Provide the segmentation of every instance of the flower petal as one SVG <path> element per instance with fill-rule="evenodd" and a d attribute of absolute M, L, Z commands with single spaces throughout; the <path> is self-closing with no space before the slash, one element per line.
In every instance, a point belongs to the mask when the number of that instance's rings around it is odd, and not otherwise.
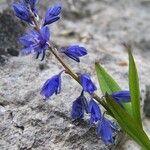
<path fill-rule="evenodd" d="M 73 54 L 79 57 L 83 56 L 87 54 L 87 50 L 85 48 L 78 45 L 71 45 L 73 46 L 68 46 L 70 47 L 66 48 L 68 52 Z"/>
<path fill-rule="evenodd" d="M 80 62 L 80 59 L 74 55 L 72 55 L 68 53 L 64 52 L 68 57 L 76 61 L 76 62 Z"/>
<path fill-rule="evenodd" d="M 60 80 L 61 76 L 61 73 L 59 73 L 59 74 L 52 77 L 45 82 L 41 90 L 41 95 L 45 96 L 47 98 L 51 96 L 55 93 L 55 94 L 59 94 L 60 93 L 61 85 L 61 78 Z"/>
<path fill-rule="evenodd" d="M 47 42 L 49 39 L 50 35 L 49 28 L 46 26 L 45 26 L 41 28 L 40 33 L 43 39 Z"/>
<path fill-rule="evenodd" d="M 130 92 L 131 91 L 117 91 L 119 92 L 115 92 L 110 95 L 114 98 L 112 99 L 114 99 L 118 102 L 121 103 L 122 102 L 126 102 L 126 103 L 131 101 Z"/>
<path fill-rule="evenodd" d="M 105 118 L 103 117 L 101 121 L 99 121 L 98 125 L 97 132 L 99 136 L 100 138 L 101 136 L 101 138 L 105 144 L 110 144 L 114 143 L 113 136 L 113 132 L 112 131 L 110 122 Z"/>
<path fill-rule="evenodd" d="M 20 40 L 20 43 L 27 47 L 28 47 L 33 44 L 32 37 L 30 35 L 27 35 L 20 37 L 19 42 Z"/>
<path fill-rule="evenodd" d="M 27 7 L 21 3 L 13 3 L 13 5 L 12 6 L 16 16 L 22 20 L 26 21 L 30 23 L 31 23 L 30 13 Z"/>
<path fill-rule="evenodd" d="M 84 117 L 84 111 L 87 113 L 89 113 L 88 104 L 86 97 L 84 95 L 84 91 L 82 91 L 80 96 L 73 102 L 71 114 L 72 119 L 76 119 L 74 120 L 79 119 L 80 119 Z"/>
<path fill-rule="evenodd" d="M 57 16 L 61 13 L 61 9 L 62 9 L 61 5 L 57 4 L 53 6 L 48 9 L 46 13 L 45 18 L 44 26 L 48 24 L 50 24 L 56 21 L 61 17 Z"/>
<path fill-rule="evenodd" d="M 89 103 L 89 111 L 91 115 L 90 119 L 90 123 L 92 123 L 96 122 L 101 119 L 101 111 L 97 103 L 92 99 Z"/>
<path fill-rule="evenodd" d="M 80 62 L 79 56 L 80 57 L 81 57 L 87 54 L 87 50 L 85 48 L 78 45 L 72 45 L 63 49 L 62 50 L 61 52 L 64 53 L 69 57 L 74 60 L 78 62 Z"/>
<path fill-rule="evenodd" d="M 81 74 L 80 77 L 80 81 L 84 91 L 90 93 L 91 94 L 96 90 L 97 90 L 96 86 L 94 84 L 91 80 L 89 75 L 85 74 Z"/>
<path fill-rule="evenodd" d="M 84 116 L 84 112 L 83 105 L 82 101 L 80 97 L 79 97 L 73 102 L 71 114 L 72 119 L 76 120 L 77 119 L 82 119 Z"/>
<path fill-rule="evenodd" d="M 28 55 L 32 52 L 33 48 L 31 47 L 26 47 L 28 48 L 24 48 L 21 50 L 21 54 L 24 55 Z"/>

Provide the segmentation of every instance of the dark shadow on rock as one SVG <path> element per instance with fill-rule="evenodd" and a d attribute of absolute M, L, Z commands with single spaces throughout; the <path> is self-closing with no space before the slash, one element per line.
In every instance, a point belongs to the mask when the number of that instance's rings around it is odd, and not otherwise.
<path fill-rule="evenodd" d="M 4 56 L 8 56 L 6 57 L 13 56 L 18 56 L 19 54 L 20 45 L 18 41 L 19 37 L 24 33 L 25 29 L 25 25 L 24 23 L 20 23 L 14 15 L 12 11 L 10 9 L 6 9 L 8 10 L 4 10 L 1 14 L 0 12 L 0 64 L 4 64 L 4 63 L 6 59 Z"/>

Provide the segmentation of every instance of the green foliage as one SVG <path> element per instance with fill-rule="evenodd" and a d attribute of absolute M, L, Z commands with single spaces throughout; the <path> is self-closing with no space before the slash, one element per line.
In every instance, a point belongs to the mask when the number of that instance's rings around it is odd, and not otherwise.
<path fill-rule="evenodd" d="M 107 93 L 110 94 L 114 93 L 112 92 L 120 91 L 121 89 L 119 85 L 117 83 L 106 71 L 100 64 L 96 63 L 95 66 L 98 79 L 101 90 L 104 95 Z M 132 114 L 131 105 L 131 103 L 126 103 L 126 104 L 124 103 L 123 105 L 125 109 L 128 113 Z"/>
<path fill-rule="evenodd" d="M 140 110 L 140 95 L 139 82 L 138 75 L 135 63 L 133 56 L 131 52 L 131 48 L 129 47 L 125 47 L 128 49 L 129 61 L 129 86 L 131 98 L 131 103 L 123 104 L 124 107 L 122 107 L 117 103 L 114 101 L 110 95 L 111 93 L 122 90 L 121 89 L 120 87 L 117 83 L 106 71 L 102 66 L 97 63 L 95 65 L 97 75 L 100 87 L 102 92 L 105 96 L 105 102 L 108 108 L 109 112 L 117 121 L 123 130 L 136 142 L 140 145 L 143 149 L 148 150 L 150 149 L 150 141 L 148 137 L 144 131 L 142 125 Z"/>
<path fill-rule="evenodd" d="M 121 89 L 119 85 L 117 83 L 105 70 L 102 66 L 97 63 L 95 65 L 97 75 L 99 82 L 100 87 L 103 94 L 105 95 L 106 91 L 109 95 L 110 94 L 114 92 L 122 90 Z"/>
<path fill-rule="evenodd" d="M 135 119 L 128 114 L 122 107 L 115 102 L 112 98 L 107 95 L 106 98 L 107 105 L 112 112 L 115 118 L 118 122 L 119 124 L 125 132 L 143 148 L 147 150 L 150 148 L 150 141 L 148 137 L 139 124 L 137 124 Z"/>
<path fill-rule="evenodd" d="M 132 108 L 132 113 L 134 118 L 138 124 L 142 127 L 142 124 L 140 110 L 140 97 L 139 82 L 138 75 L 135 63 L 133 56 L 131 52 L 131 48 L 130 47 L 126 47 L 128 48 L 129 62 L 129 86 L 131 98 Z"/>

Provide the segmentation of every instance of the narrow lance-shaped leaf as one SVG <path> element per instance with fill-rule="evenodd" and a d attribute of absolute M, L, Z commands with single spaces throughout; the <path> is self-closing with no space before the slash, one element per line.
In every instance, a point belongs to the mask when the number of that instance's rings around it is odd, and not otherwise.
<path fill-rule="evenodd" d="M 95 64 L 97 76 L 99 81 L 101 90 L 104 95 L 107 91 L 108 94 L 114 93 L 112 92 L 120 91 L 121 89 L 119 85 L 117 83 L 105 70 L 100 64 L 97 63 Z"/>
<path fill-rule="evenodd" d="M 95 66 L 98 79 L 101 90 L 104 95 L 106 94 L 104 93 L 112 94 L 114 92 L 120 91 L 121 89 L 119 85 L 117 83 L 106 71 L 100 64 L 96 63 L 95 62 Z M 124 103 L 123 105 L 125 109 L 126 109 L 129 114 L 132 114 L 131 105 L 131 103 Z"/>
<path fill-rule="evenodd" d="M 140 145 L 141 145 L 141 147 L 147 150 L 150 148 L 150 141 L 148 137 L 144 131 L 140 126 L 140 125 L 136 123 L 136 120 L 132 117 L 118 104 L 114 101 L 112 99 L 110 96 L 106 95 L 106 100 L 108 108 L 109 107 L 113 114 L 115 118 L 123 130 L 134 140 Z"/>
<path fill-rule="evenodd" d="M 132 110 L 133 116 L 136 120 L 138 124 L 142 127 L 142 124 L 140 110 L 140 97 L 139 82 L 138 75 L 135 63 L 133 56 L 131 52 L 131 48 L 129 47 L 128 46 L 129 62 L 129 87 L 131 96 Z"/>

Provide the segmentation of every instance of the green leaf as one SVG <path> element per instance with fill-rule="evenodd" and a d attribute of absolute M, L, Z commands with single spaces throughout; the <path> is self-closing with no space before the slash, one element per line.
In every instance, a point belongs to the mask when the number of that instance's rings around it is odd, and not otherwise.
<path fill-rule="evenodd" d="M 120 91 L 121 89 L 119 85 L 117 83 L 105 70 L 102 66 L 97 63 L 95 65 L 96 71 L 100 86 L 102 92 L 104 95 L 107 91 L 108 94 L 114 93 L 112 92 Z"/>
<path fill-rule="evenodd" d="M 139 125 L 142 127 L 142 124 L 140 110 L 140 95 L 139 82 L 138 75 L 135 63 L 133 56 L 131 52 L 131 48 L 129 47 L 128 46 L 129 62 L 129 87 L 131 96 L 132 112 L 133 116 Z"/>
<path fill-rule="evenodd" d="M 108 108 L 109 107 L 113 114 L 115 118 L 125 132 L 142 147 L 147 150 L 150 148 L 150 141 L 148 137 L 144 131 L 140 126 L 140 125 L 137 124 L 135 119 L 128 114 L 122 107 L 113 100 L 110 96 L 106 95 L 106 100 Z"/>
<path fill-rule="evenodd" d="M 100 64 L 96 63 L 95 62 L 95 66 L 98 79 L 101 90 L 104 95 L 106 94 L 104 93 L 112 94 L 113 92 L 120 91 L 121 89 L 119 85 L 117 83 L 105 70 Z M 125 109 L 126 109 L 129 114 L 132 114 L 131 105 L 131 103 L 124 103 L 123 105 Z"/>

